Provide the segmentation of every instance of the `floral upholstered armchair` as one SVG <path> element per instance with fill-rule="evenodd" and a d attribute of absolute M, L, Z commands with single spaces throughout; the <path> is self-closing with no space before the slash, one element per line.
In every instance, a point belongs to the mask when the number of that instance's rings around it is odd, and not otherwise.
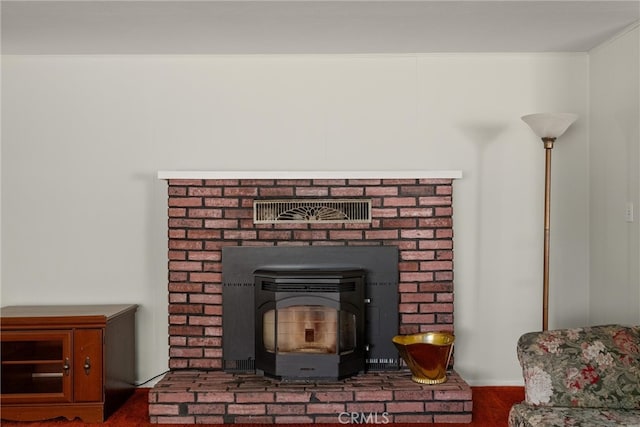
<path fill-rule="evenodd" d="M 517 355 L 523 370 L 525 386 L 525 401 L 514 405 L 509 412 L 509 427 L 547 426 L 571 426 L 592 427 L 615 426 L 640 427 L 640 326 L 628 327 L 617 325 L 604 325 L 589 327 L 526 333 L 517 342 Z"/>

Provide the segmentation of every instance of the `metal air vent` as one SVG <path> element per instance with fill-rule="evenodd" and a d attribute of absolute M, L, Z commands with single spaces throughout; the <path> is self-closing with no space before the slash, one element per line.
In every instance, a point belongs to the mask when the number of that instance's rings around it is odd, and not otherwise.
<path fill-rule="evenodd" d="M 345 199 L 319 200 L 305 200 L 295 199 L 293 200 L 272 200 L 254 201 L 254 223 L 277 223 L 288 222 L 305 223 L 320 222 L 343 223 L 371 223 L 371 200 Z"/>

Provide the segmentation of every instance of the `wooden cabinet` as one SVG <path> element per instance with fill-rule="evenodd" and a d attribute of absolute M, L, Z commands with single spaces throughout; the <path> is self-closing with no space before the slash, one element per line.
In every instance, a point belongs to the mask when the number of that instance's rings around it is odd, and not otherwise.
<path fill-rule="evenodd" d="M 78 417 L 87 422 L 102 422 L 129 397 L 135 388 L 135 305 L 86 305 L 82 306 L 12 306 L 0 308 L 0 338 L 1 352 L 0 393 L 1 419 L 31 421 L 60 417 L 71 419 Z"/>

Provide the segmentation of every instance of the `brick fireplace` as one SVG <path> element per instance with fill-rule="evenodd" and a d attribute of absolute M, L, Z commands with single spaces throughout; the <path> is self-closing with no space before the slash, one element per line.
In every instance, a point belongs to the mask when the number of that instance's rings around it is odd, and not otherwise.
<path fill-rule="evenodd" d="M 282 247 L 335 246 L 396 246 L 398 250 L 399 334 L 438 330 L 453 331 L 453 234 L 452 187 L 460 172 L 347 172 L 254 173 L 160 172 L 158 177 L 168 181 L 169 365 L 171 372 L 150 392 L 150 419 L 158 423 L 292 423 L 339 422 L 339 413 L 384 414 L 386 422 L 469 422 L 471 418 L 471 392 L 465 382 L 453 371 L 448 382 L 440 386 L 425 386 L 412 383 L 404 370 L 369 373 L 331 384 L 283 384 L 271 379 L 223 372 L 222 338 L 224 333 L 222 310 L 223 281 L 222 248 L 227 246 Z M 365 199 L 371 201 L 371 221 L 367 223 L 254 223 L 254 200 L 297 199 L 321 199 Z"/>

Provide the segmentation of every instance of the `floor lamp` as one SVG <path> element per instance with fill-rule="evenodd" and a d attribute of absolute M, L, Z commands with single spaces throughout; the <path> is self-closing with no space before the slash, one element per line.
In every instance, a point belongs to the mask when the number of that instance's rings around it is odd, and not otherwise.
<path fill-rule="evenodd" d="M 567 113 L 540 113 L 523 116 L 522 120 L 529 125 L 535 134 L 542 139 L 545 151 L 545 184 L 544 207 L 544 239 L 543 272 L 543 302 L 542 325 L 543 332 L 548 329 L 549 274 L 550 204 L 551 176 L 551 154 L 555 140 L 564 133 L 573 122 L 577 119 L 578 115 Z"/>

